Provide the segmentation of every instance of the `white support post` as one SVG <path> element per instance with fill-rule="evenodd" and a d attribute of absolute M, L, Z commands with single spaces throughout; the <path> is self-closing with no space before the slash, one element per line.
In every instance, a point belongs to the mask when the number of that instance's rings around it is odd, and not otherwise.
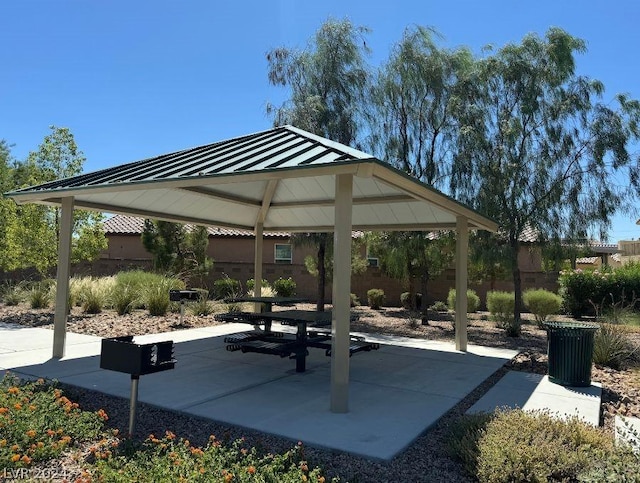
<path fill-rule="evenodd" d="M 57 273 L 56 296 L 54 319 L 53 358 L 63 358 L 65 353 L 66 327 L 69 305 L 69 289 L 70 267 L 74 201 L 73 197 L 67 197 L 62 199 L 62 210 L 59 231 L 58 260 Z"/>
<path fill-rule="evenodd" d="M 349 369 L 350 296 L 351 278 L 351 257 L 353 176 L 349 174 L 336 176 L 335 203 L 334 260 L 333 288 L 332 297 L 333 310 L 332 319 L 331 385 L 331 397 L 330 410 L 335 413 L 348 413 Z"/>
<path fill-rule="evenodd" d="M 467 352 L 467 309 L 468 305 L 467 300 L 468 270 L 468 244 L 469 240 L 468 219 L 462 216 L 458 216 L 456 220 L 456 261 L 455 265 L 456 273 L 456 293 L 455 316 L 455 342 L 456 350 Z"/>
<path fill-rule="evenodd" d="M 262 274 L 263 254 L 263 223 L 261 222 L 255 224 L 254 235 L 255 235 L 254 248 L 254 297 L 261 297 L 261 284 L 263 276 Z M 254 303 L 254 312 L 260 312 L 261 307 L 261 303 Z"/>

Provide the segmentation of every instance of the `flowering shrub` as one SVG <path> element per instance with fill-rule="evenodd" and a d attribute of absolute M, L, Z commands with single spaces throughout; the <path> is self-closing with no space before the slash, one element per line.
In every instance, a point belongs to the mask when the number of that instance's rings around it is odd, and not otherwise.
<path fill-rule="evenodd" d="M 640 264 L 633 263 L 612 270 L 607 268 L 592 271 L 574 270 L 560 272 L 559 282 L 565 311 L 576 318 L 595 313 L 596 309 L 602 312 L 616 304 L 635 305 L 635 298 L 640 295 Z"/>
<path fill-rule="evenodd" d="M 273 282 L 273 289 L 276 293 L 277 296 L 284 297 L 290 297 L 295 295 L 297 286 L 296 282 L 290 277 L 285 279 L 281 277 Z"/>
<path fill-rule="evenodd" d="M 103 409 L 96 413 L 81 411 L 76 403 L 72 402 L 57 388 L 41 380 L 23 383 L 13 375 L 6 373 L 0 382 L 0 467 L 9 468 L 26 468 L 35 463 L 56 457 L 76 442 L 95 438 L 102 432 L 104 420 L 108 418 Z"/>
<path fill-rule="evenodd" d="M 210 482 L 244 482 L 253 481 L 276 482 L 309 482 L 322 483 L 326 481 L 319 468 L 310 468 L 304 457 L 304 450 L 301 443 L 283 454 L 260 456 L 255 449 L 244 447 L 243 440 L 238 440 L 230 445 L 223 445 L 215 437 L 211 437 L 206 447 L 202 448 L 193 446 L 188 440 L 178 439 L 172 432 L 167 431 L 164 437 L 158 438 L 151 434 L 140 446 L 133 443 L 112 448 L 107 441 L 90 448 L 96 460 L 92 476 L 101 481 L 131 481 L 146 482 L 169 481 Z"/>

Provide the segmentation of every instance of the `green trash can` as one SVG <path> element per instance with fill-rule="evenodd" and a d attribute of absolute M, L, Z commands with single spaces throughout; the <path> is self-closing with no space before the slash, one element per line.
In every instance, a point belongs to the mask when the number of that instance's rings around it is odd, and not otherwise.
<path fill-rule="evenodd" d="M 548 368 L 549 380 L 554 383 L 565 386 L 585 387 L 591 385 L 591 373 L 594 344 L 594 336 L 600 325 L 593 323 L 580 323 L 548 322 L 543 324 L 547 331 L 548 345 Z"/>

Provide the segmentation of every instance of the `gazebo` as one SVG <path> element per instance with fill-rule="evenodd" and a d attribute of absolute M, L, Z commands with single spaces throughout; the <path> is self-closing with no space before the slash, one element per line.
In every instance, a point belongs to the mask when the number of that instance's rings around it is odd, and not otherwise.
<path fill-rule="evenodd" d="M 34 203 L 62 207 L 58 254 L 57 289 L 54 319 L 53 358 L 64 357 L 68 302 L 73 213 L 74 208 L 138 216 L 175 222 L 251 230 L 255 232 L 255 280 L 262 280 L 262 231 L 313 232 L 334 232 L 334 261 L 330 407 L 332 412 L 348 412 L 351 230 L 374 231 L 411 230 L 415 231 L 452 230 L 457 231 L 456 254 L 456 299 L 455 342 L 456 350 L 467 351 L 466 297 L 468 236 L 469 230 L 497 231 L 496 223 L 435 189 L 413 178 L 371 155 L 291 126 L 283 126 L 264 131 L 5 193 L 19 203 Z M 255 283 L 255 295 L 260 296 L 261 284 Z"/>

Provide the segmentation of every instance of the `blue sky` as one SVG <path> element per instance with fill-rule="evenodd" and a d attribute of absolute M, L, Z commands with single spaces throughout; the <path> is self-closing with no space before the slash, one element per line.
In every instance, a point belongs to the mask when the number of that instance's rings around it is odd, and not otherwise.
<path fill-rule="evenodd" d="M 12 154 L 20 160 L 37 147 L 52 125 L 70 127 L 87 158 L 85 172 L 270 128 L 272 122 L 265 114 L 266 103 L 282 101 L 283 91 L 267 85 L 265 53 L 276 46 L 302 48 L 326 18 L 345 18 L 372 29 L 367 41 L 373 52 L 368 62 L 377 66 L 401 37 L 405 27 L 414 25 L 433 26 L 444 36 L 443 45 L 453 47 L 465 44 L 477 52 L 488 43 L 498 47 L 508 42 L 518 42 L 530 31 L 543 35 L 550 26 L 558 26 L 587 41 L 588 53 L 578 58 L 578 72 L 605 82 L 607 102 L 619 91 L 640 99 L 640 28 L 640 1 L 618 0 L 609 3 L 569 0 L 500 0 L 470 1 L 396 0 L 392 2 L 349 0 L 296 1 L 146 0 L 3 0 L 0 6 L 0 69 L 0 137 L 13 145 Z M 640 238 L 640 226 L 635 225 L 636 217 L 621 216 L 615 217 L 609 240 Z"/>

